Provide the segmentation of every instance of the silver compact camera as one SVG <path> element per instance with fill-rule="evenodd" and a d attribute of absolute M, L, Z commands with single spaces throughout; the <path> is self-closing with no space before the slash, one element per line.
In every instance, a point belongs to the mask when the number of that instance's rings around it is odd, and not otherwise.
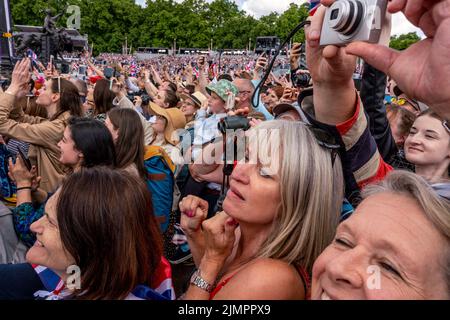
<path fill-rule="evenodd" d="M 386 20 L 387 0 L 336 0 L 326 11 L 323 23 L 320 42 L 320 46 L 333 45 L 340 46 L 344 46 L 349 43 L 356 41 L 363 41 L 373 43 L 378 43 Z"/>

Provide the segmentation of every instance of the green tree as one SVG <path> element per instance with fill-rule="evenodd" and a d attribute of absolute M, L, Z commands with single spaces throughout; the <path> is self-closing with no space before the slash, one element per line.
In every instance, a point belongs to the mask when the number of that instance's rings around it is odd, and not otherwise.
<path fill-rule="evenodd" d="M 299 6 L 297 4 L 291 3 L 289 9 L 279 16 L 276 22 L 276 33 L 282 40 L 282 41 L 286 39 L 288 35 L 294 28 L 308 17 L 309 13 L 309 8 L 308 4 Z M 293 40 L 299 42 L 304 42 L 305 38 L 304 31 L 302 30 L 294 36 Z"/>
<path fill-rule="evenodd" d="M 404 50 L 406 49 L 413 44 L 421 40 L 421 38 L 414 32 L 410 32 L 412 33 L 404 34 L 400 35 L 391 37 L 390 46 L 392 48 L 398 50 Z"/>

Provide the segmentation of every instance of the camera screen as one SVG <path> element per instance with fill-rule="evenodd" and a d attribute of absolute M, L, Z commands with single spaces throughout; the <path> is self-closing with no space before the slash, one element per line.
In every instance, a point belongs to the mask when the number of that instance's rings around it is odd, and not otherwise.
<path fill-rule="evenodd" d="M 334 20 L 337 19 L 339 13 L 339 9 L 334 9 L 331 13 L 330 20 Z"/>

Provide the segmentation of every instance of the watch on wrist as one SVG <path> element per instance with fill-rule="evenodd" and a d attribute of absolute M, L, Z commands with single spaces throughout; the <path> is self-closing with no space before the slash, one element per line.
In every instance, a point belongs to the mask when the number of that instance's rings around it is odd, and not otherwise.
<path fill-rule="evenodd" d="M 210 293 L 213 291 L 214 287 L 214 285 L 209 283 L 201 277 L 201 272 L 199 268 L 197 271 L 195 271 L 191 278 L 190 283 L 191 284 L 209 293 Z"/>

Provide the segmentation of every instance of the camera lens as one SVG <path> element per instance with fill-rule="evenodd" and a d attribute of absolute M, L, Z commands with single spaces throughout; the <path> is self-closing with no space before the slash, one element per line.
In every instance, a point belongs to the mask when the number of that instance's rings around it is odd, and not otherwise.
<path fill-rule="evenodd" d="M 330 21 L 330 27 L 336 31 L 346 36 L 350 36 L 356 32 L 360 26 L 363 19 L 365 10 L 364 5 L 360 0 L 344 0 L 340 1 L 336 1 L 331 7 L 331 11 L 329 19 Z"/>

